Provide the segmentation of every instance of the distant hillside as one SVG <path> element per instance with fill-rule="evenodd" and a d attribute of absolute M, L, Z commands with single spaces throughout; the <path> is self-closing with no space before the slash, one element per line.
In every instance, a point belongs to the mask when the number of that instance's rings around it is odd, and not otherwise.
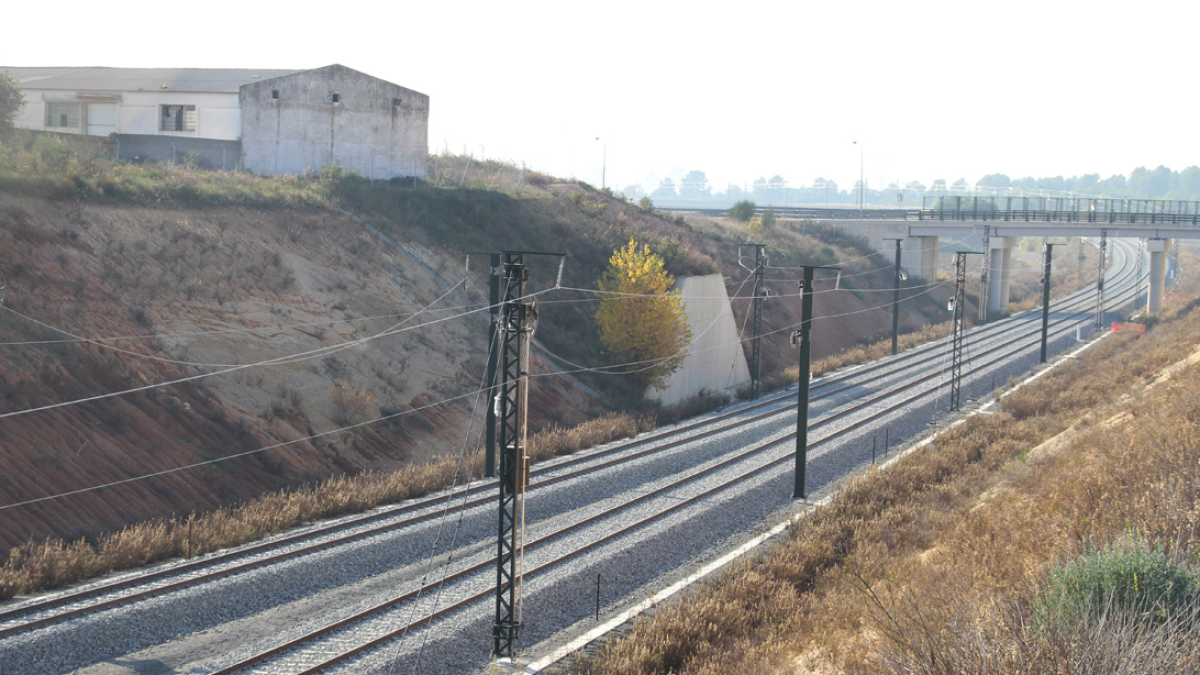
<path fill-rule="evenodd" d="M 318 178 L 264 178 L 0 150 L 0 269 L 8 286 L 0 326 L 0 505 L 31 501 L 0 518 L 0 551 L 33 537 L 86 535 L 144 518 L 210 509 L 275 489 L 344 472 L 387 470 L 418 459 L 459 450 L 468 428 L 486 357 L 483 257 L 464 274 L 465 252 L 501 249 L 567 251 L 563 287 L 594 288 L 612 250 L 634 235 L 664 255 L 677 276 L 722 272 L 733 292 L 749 295 L 735 245 L 747 237 L 741 225 L 661 217 L 589 187 L 498 164 L 478 164 L 462 158 L 436 158 L 430 185 L 375 184 L 330 170 Z M 818 315 L 835 315 L 814 340 L 818 357 L 888 330 L 887 299 L 862 290 L 887 285 L 891 275 L 853 239 L 811 224 L 781 223 L 757 237 L 770 246 L 774 299 L 767 304 L 765 369 L 794 365 L 785 330 L 799 320 L 790 267 L 800 262 L 850 261 L 841 287 L 856 290 L 818 295 Z M 544 294 L 534 371 L 608 365 L 594 338 L 594 296 L 561 290 Z M 535 426 L 573 423 L 607 408 L 632 405 L 639 396 L 622 376 L 583 374 L 535 379 L 530 419 Z M 940 316 L 935 300 L 923 298 L 910 306 L 903 325 L 912 329 Z M 532 291 L 554 286 L 557 267 L 551 259 L 530 259 Z M 746 302 L 734 304 L 741 326 Z"/>

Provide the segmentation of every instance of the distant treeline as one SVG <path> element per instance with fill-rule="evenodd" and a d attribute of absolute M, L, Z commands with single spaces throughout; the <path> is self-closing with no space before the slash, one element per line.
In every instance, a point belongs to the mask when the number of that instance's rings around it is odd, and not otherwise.
<path fill-rule="evenodd" d="M 988 174 L 972 185 L 964 177 L 951 182 L 937 178 L 928 186 L 918 181 L 891 184 L 883 189 L 869 187 L 860 194 L 857 185 L 841 189 L 835 181 L 818 178 L 810 184 L 791 183 L 782 177 L 760 178 L 745 186 L 730 184 L 723 190 L 713 188 L 702 171 L 692 171 L 677 183 L 669 178 L 662 179 L 659 186 L 648 193 L 638 184 L 620 191 L 633 200 L 649 195 L 655 202 L 691 201 L 729 203 L 748 198 L 760 205 L 775 204 L 856 204 L 861 200 L 867 204 L 917 208 L 941 196 L 977 193 L 1020 196 L 1095 197 L 1122 199 L 1200 200 L 1200 167 L 1192 166 L 1177 172 L 1160 165 L 1157 169 L 1136 168 L 1129 176 L 1115 175 L 1102 179 L 1100 174 L 1013 179 L 1001 173 Z"/>
<path fill-rule="evenodd" d="M 1128 176 L 1114 175 L 1102 180 L 1099 174 L 1085 174 L 1081 176 L 1065 178 L 1061 176 L 1037 178 L 1027 177 L 1014 180 L 1003 174 L 988 174 L 975 183 L 980 188 L 1013 188 L 1028 191 L 1041 190 L 1072 193 L 1082 196 L 1096 196 L 1112 198 L 1185 200 L 1200 200 L 1200 167 L 1192 166 L 1179 172 L 1160 166 L 1152 170 L 1140 166 Z"/>

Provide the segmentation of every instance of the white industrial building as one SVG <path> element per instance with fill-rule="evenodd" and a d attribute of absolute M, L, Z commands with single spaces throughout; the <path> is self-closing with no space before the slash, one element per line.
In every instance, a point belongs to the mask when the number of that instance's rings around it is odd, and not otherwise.
<path fill-rule="evenodd" d="M 332 163 L 372 179 L 428 175 L 428 96 L 337 64 L 312 70 L 3 67 L 20 85 L 26 101 L 13 121 L 18 128 L 102 138 L 97 145 L 123 158 L 179 161 L 190 152 L 205 166 L 231 168 L 239 163 L 244 169 L 262 174 L 299 174 L 315 172 Z"/>

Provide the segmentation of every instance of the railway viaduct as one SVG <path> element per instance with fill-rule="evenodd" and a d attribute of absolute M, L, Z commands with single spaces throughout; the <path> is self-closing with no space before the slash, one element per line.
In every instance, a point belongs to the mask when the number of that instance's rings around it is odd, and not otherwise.
<path fill-rule="evenodd" d="M 939 239 L 950 237 L 984 242 L 988 274 L 987 313 L 995 317 L 1008 305 L 1013 247 L 1018 237 L 1062 237 L 1133 238 L 1145 240 L 1150 258 L 1147 309 L 1152 314 L 1160 309 L 1165 286 L 1166 254 L 1173 239 L 1200 239 L 1200 201 L 1132 200 L 1075 197 L 1057 198 L 990 197 L 949 197 L 937 199 L 933 208 L 914 209 L 771 207 L 779 218 L 808 219 L 839 225 L 866 236 L 871 245 L 888 254 L 888 240 L 900 240 L 903 267 L 912 274 L 927 279 L 936 279 Z M 724 211 L 702 210 L 712 216 Z"/>

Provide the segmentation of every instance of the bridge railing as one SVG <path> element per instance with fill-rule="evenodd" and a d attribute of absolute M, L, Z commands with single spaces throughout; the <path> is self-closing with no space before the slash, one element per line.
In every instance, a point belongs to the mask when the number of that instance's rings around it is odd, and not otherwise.
<path fill-rule="evenodd" d="M 945 221 L 957 222 L 970 221 L 1031 222 L 1169 225 L 1191 225 L 1200 227 L 1200 207 L 1199 202 L 1178 202 L 1178 208 L 1167 210 L 1144 209 L 1093 208 L 1090 204 L 1081 209 L 999 208 L 991 201 L 964 199 L 960 202 L 943 202 L 950 206 L 959 206 L 963 208 L 930 208 L 912 209 L 833 207 L 808 207 L 770 206 L 777 217 L 791 219 L 832 220 L 860 220 Z M 727 211 L 719 209 L 686 209 L 716 217 L 724 215 Z M 1105 200 L 1112 203 L 1101 206 L 1114 206 L 1119 200 Z M 765 209 L 760 207 L 757 211 L 761 214 Z M 1130 203 L 1130 208 L 1141 205 Z"/>
<path fill-rule="evenodd" d="M 917 216 L 918 221 L 980 221 L 1090 223 L 1200 225 L 1200 213 L 1194 213 L 1118 211 L 1013 209 L 995 210 L 988 209 L 974 210 L 922 209 Z"/>
<path fill-rule="evenodd" d="M 1133 214 L 1137 222 L 1143 222 L 1152 216 L 1156 217 L 1156 222 L 1175 222 L 1170 220 L 1158 221 L 1157 216 L 1183 216 L 1177 222 L 1192 222 L 1190 216 L 1200 216 L 1200 201 L 1178 200 L 1127 199 L 1073 196 L 1010 195 L 967 195 L 924 197 L 922 204 L 922 211 L 952 211 L 957 213 L 1002 212 L 1094 213 L 1119 215 L 1110 218 L 1115 222 L 1129 222 L 1129 218 L 1119 214 Z"/>

